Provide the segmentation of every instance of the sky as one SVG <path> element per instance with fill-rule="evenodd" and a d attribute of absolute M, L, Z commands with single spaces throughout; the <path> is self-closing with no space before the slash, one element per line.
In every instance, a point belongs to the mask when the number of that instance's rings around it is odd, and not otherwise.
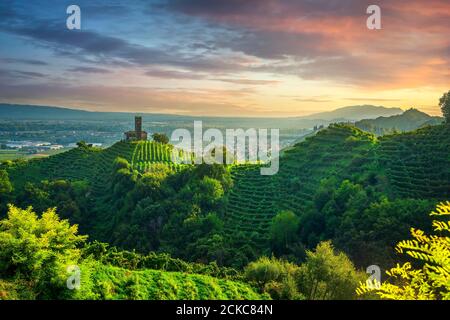
<path fill-rule="evenodd" d="M 141 112 L 217 116 L 254 116 L 273 117 L 300 116 L 351 105 L 370 104 L 407 109 L 413 107 L 434 115 L 440 115 L 438 100 L 450 87 L 450 1 L 446 0 L 369 0 L 168 0 L 142 1 L 88 0 L 18 1 L 2 0 L 0 4 L 0 102 L 57 106 L 99 111 Z M 66 26 L 67 6 L 77 4 L 81 10 L 81 30 L 69 30 Z M 366 25 L 367 6 L 377 4 L 381 10 L 381 30 L 369 30 Z"/>

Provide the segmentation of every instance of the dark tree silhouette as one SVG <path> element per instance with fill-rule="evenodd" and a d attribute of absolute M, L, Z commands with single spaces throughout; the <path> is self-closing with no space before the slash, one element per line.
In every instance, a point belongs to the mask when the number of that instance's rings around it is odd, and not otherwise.
<path fill-rule="evenodd" d="M 450 89 L 449 91 L 443 94 L 439 101 L 439 105 L 441 108 L 443 115 L 445 119 L 446 123 L 450 123 Z"/>
<path fill-rule="evenodd" d="M 164 144 L 168 144 L 169 143 L 169 139 L 167 135 L 163 133 L 154 133 L 153 132 L 152 137 L 155 142 L 159 142 Z"/>

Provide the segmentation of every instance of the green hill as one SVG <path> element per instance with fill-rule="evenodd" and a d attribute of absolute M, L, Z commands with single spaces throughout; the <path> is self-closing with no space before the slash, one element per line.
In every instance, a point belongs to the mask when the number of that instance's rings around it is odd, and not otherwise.
<path fill-rule="evenodd" d="M 373 159 L 373 151 L 376 140 L 373 136 L 356 128 L 342 125 L 333 125 L 300 143 L 286 151 L 280 160 L 280 169 L 277 175 L 271 176 L 261 176 L 257 165 L 238 166 L 233 168 L 234 186 L 230 194 L 227 216 L 226 229 L 231 233 L 244 233 L 251 237 L 257 238 L 260 243 L 268 239 L 268 228 L 272 219 L 279 210 L 290 210 L 301 213 L 312 204 L 313 197 L 322 179 L 334 176 L 342 180 L 350 177 L 357 169 L 360 173 Z M 362 162 L 361 159 L 368 159 Z"/>
<path fill-rule="evenodd" d="M 385 136 L 380 138 L 379 147 L 377 151 L 380 166 L 385 170 L 391 186 L 396 195 L 400 197 L 449 199 L 450 195 L 450 125 L 439 125 L 424 128 L 411 132 L 401 134 Z"/>
<path fill-rule="evenodd" d="M 355 202 L 358 218 L 374 204 L 394 208 L 415 208 L 412 203 L 399 205 L 402 199 L 436 201 L 450 199 L 450 125 L 429 126 L 410 132 L 379 137 L 350 125 L 336 124 L 318 132 L 285 151 L 281 157 L 279 173 L 273 176 L 261 176 L 259 164 L 243 164 L 225 167 L 224 172 L 176 164 L 171 161 L 171 146 L 152 142 L 119 142 L 106 149 L 80 147 L 48 158 L 17 162 L 6 167 L 17 194 L 22 195 L 26 182 L 38 183 L 43 180 L 65 179 L 71 181 L 85 181 L 90 188 L 81 195 L 85 207 L 73 208 L 71 201 L 58 193 L 49 205 L 58 205 L 61 198 L 65 199 L 63 216 L 80 225 L 81 230 L 96 239 L 127 248 L 139 248 L 143 250 L 162 250 L 180 258 L 198 262 L 219 261 L 231 261 L 233 266 L 241 266 L 263 254 L 270 254 L 272 249 L 271 228 L 273 218 L 282 210 L 290 210 L 302 220 L 299 231 L 305 245 L 314 246 L 319 240 L 334 239 L 339 244 L 339 235 L 335 234 L 333 225 L 344 222 L 342 215 L 347 214 L 350 198 L 357 195 L 363 198 Z M 169 178 L 163 185 L 157 176 L 147 180 L 147 189 L 143 190 L 137 182 L 143 172 L 161 169 L 160 164 L 169 169 Z M 121 179 L 120 186 L 113 185 L 114 160 L 118 157 L 126 159 L 135 173 L 127 172 Z M 354 248 L 341 239 L 342 249 L 353 257 Z M 420 202 L 417 207 L 426 213 L 429 209 L 429 202 Z M 201 197 L 204 193 L 221 199 L 212 201 Z M 20 206 L 29 205 L 25 191 Z M 224 177 L 225 173 L 232 175 L 230 184 Z M 356 232 L 360 226 L 354 225 L 348 228 Z M 192 158 L 192 155 L 179 153 L 180 157 Z M 388 242 L 400 239 L 401 232 Z M 384 205 L 383 199 L 397 203 Z M 220 248 L 229 247 L 229 252 Z M 353 233 L 348 238 L 356 237 Z"/>
<path fill-rule="evenodd" d="M 355 126 L 363 130 L 375 133 L 375 134 L 380 135 L 393 132 L 394 131 L 398 131 L 402 132 L 414 130 L 426 125 L 435 125 L 443 123 L 443 117 L 433 117 L 416 109 L 410 109 L 400 114 L 387 117 L 383 116 L 375 119 L 366 119 L 355 122 Z"/>
<path fill-rule="evenodd" d="M 112 169 L 114 160 L 118 157 L 124 158 L 132 164 L 133 168 L 141 172 L 145 172 L 151 169 L 152 165 L 160 163 L 166 164 L 175 171 L 181 170 L 185 165 L 172 162 L 171 157 L 171 146 L 151 141 L 130 142 L 120 141 L 106 149 L 94 148 L 75 148 L 68 151 L 53 156 L 40 159 L 33 159 L 29 161 L 20 161 L 9 169 L 10 176 L 16 187 L 20 189 L 27 182 L 38 182 L 42 180 L 47 180 L 66 179 L 71 181 L 84 180 L 88 181 L 93 187 L 96 194 L 101 193 L 104 186 L 108 184 Z M 189 155 L 181 151 L 179 153 L 180 158 L 189 159 Z"/>
<path fill-rule="evenodd" d="M 15 188 L 20 189 L 24 186 L 26 182 L 39 182 L 43 180 L 66 179 L 71 180 L 88 180 L 93 181 L 94 176 L 98 173 L 102 150 L 93 148 L 75 148 L 68 151 L 49 157 L 17 162 L 9 168 L 9 175 L 15 186 Z"/>
<path fill-rule="evenodd" d="M 449 126 L 442 125 L 429 127 L 406 133 L 386 136 L 377 139 L 372 135 L 352 126 L 342 125 L 333 125 L 287 150 L 280 159 L 280 169 L 278 174 L 273 176 L 261 176 L 258 165 L 237 165 L 230 168 L 235 186 L 229 191 L 229 201 L 227 206 L 226 229 L 230 231 L 264 235 L 271 219 L 278 210 L 287 209 L 300 212 L 312 204 L 312 198 L 322 179 L 333 176 L 339 180 L 348 179 L 358 175 L 367 176 L 371 170 L 385 172 L 387 177 L 387 187 L 398 196 L 413 197 L 433 197 L 443 199 L 450 196 L 450 141 Z M 121 141 L 106 149 L 86 148 L 78 148 L 46 158 L 20 162 L 9 169 L 10 177 L 17 190 L 22 188 L 25 182 L 36 182 L 55 179 L 82 180 L 88 181 L 97 195 L 102 194 L 109 181 L 114 160 L 118 157 L 126 158 L 135 169 L 144 172 L 150 169 L 153 164 L 164 163 L 178 172 L 187 165 L 174 164 L 171 160 L 171 146 L 153 142 L 125 142 Z"/>
<path fill-rule="evenodd" d="M 277 211 L 284 209 L 301 211 L 311 204 L 314 191 L 320 185 L 320 180 L 332 174 L 340 175 L 341 179 L 345 178 L 350 166 L 359 159 L 368 155 L 376 140 L 373 136 L 358 129 L 346 126 L 334 125 L 288 150 L 282 155 L 280 170 L 276 176 L 260 176 L 260 166 L 253 164 L 231 166 L 230 168 L 234 183 L 229 193 L 225 221 L 225 228 L 230 234 L 241 233 L 253 237 L 262 245 L 267 239 L 267 231 L 271 220 Z M 94 194 L 92 200 L 101 202 L 111 178 L 113 163 L 118 156 L 129 161 L 133 168 L 141 172 L 148 171 L 154 164 L 165 163 L 176 172 L 187 166 L 173 163 L 171 159 L 171 147 L 156 142 L 144 141 L 131 143 L 121 141 L 104 150 L 92 148 L 78 148 L 51 157 L 21 163 L 10 169 L 10 177 L 17 189 L 22 188 L 25 182 L 38 182 L 42 180 L 66 179 L 71 181 L 86 180 L 92 186 Z M 180 153 L 185 158 L 190 156 Z"/>
<path fill-rule="evenodd" d="M 300 214 L 313 205 L 313 197 L 320 185 L 321 180 L 333 178 L 340 182 L 346 179 L 357 182 L 370 179 L 371 175 L 379 175 L 384 193 L 393 197 L 426 199 L 430 198 L 445 199 L 450 198 L 450 126 L 446 125 L 431 126 L 411 132 L 386 136 L 377 139 L 371 134 L 347 125 L 332 125 L 328 129 L 320 131 L 314 136 L 286 151 L 280 160 L 280 169 L 278 174 L 272 177 L 260 175 L 258 166 L 240 166 L 233 168 L 233 176 L 236 184 L 231 192 L 227 213 L 228 217 L 227 229 L 231 232 L 244 232 L 254 236 L 256 232 L 266 239 L 271 218 L 280 210 L 291 210 Z"/>
<path fill-rule="evenodd" d="M 383 136 L 378 139 L 371 134 L 354 127 L 346 125 L 333 125 L 285 151 L 280 160 L 280 172 L 273 176 L 260 176 L 258 164 L 236 165 L 230 168 L 235 183 L 230 193 L 230 222 L 235 217 L 241 219 L 239 211 L 244 208 L 249 218 L 253 212 L 259 215 L 262 231 L 267 220 L 262 218 L 267 210 L 271 212 L 275 209 L 289 209 L 300 210 L 309 204 L 314 190 L 323 178 L 334 176 L 344 179 L 356 174 L 367 172 L 368 168 L 375 165 L 387 173 L 389 186 L 400 195 L 417 196 L 430 196 L 444 198 L 450 194 L 449 182 L 450 159 L 449 148 L 450 138 L 448 125 L 431 126 L 407 133 Z M 171 162 L 171 146 L 149 141 L 133 142 L 121 141 L 106 149 L 92 148 L 77 148 L 50 157 L 17 162 L 8 168 L 10 178 L 17 189 L 21 189 L 26 182 L 38 182 L 43 180 L 67 179 L 72 181 L 85 180 L 92 184 L 96 192 L 101 192 L 101 185 L 108 182 L 114 161 L 118 156 L 128 160 L 135 169 L 141 172 L 149 170 L 153 164 L 164 163 L 177 171 L 188 165 L 182 165 Z M 249 221 L 253 227 L 246 229 L 243 219 L 238 227 L 242 230 L 255 231 L 253 221 Z M 412 185 L 406 188 L 400 186 L 416 183 L 421 192 L 413 191 Z M 180 153 L 180 157 L 189 158 L 187 154 Z M 435 181 L 433 186 L 429 184 L 431 180 Z"/>

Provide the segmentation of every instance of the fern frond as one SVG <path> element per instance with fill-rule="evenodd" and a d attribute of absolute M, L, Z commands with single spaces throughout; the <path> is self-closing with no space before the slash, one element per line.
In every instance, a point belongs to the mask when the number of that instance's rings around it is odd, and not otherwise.
<path fill-rule="evenodd" d="M 435 215 L 439 216 L 444 215 L 450 215 L 450 201 L 446 201 L 444 204 L 444 202 L 437 205 L 436 211 L 434 211 L 430 214 L 431 216 Z"/>
<path fill-rule="evenodd" d="M 358 295 L 362 295 L 368 292 L 374 292 L 384 299 L 392 299 L 399 300 L 412 299 L 416 300 L 435 299 L 450 299 L 450 237 L 437 235 L 427 235 L 422 230 L 411 228 L 411 234 L 413 239 L 399 242 L 395 248 L 397 252 L 407 255 L 415 259 L 425 262 L 421 269 L 413 269 L 412 265 L 408 262 L 402 265 L 397 265 L 386 272 L 389 277 L 387 281 L 375 288 L 369 283 L 360 283 L 359 287 L 356 291 Z M 440 216 L 450 215 L 450 202 L 438 204 L 436 210 L 429 215 Z M 435 231 L 440 232 L 445 231 L 450 233 L 450 222 L 434 220 L 432 224 Z"/>

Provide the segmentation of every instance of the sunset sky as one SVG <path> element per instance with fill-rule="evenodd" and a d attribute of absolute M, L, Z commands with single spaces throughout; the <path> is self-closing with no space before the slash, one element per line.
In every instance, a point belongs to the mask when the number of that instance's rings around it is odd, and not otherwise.
<path fill-rule="evenodd" d="M 0 102 L 61 106 L 98 111 L 123 111 L 205 115 L 248 116 L 299 116 L 350 105 L 369 104 L 406 108 L 414 107 L 431 114 L 441 114 L 437 104 L 440 96 L 450 89 L 450 0 L 375 1 L 353 0 L 262 0 L 96 1 L 92 0 L 16 1 L 2 0 L 0 6 Z M 366 26 L 366 9 L 371 3 L 381 6 L 382 30 L 369 30 Z M 67 30 L 66 25 L 66 9 L 71 3 L 81 7 L 81 30 Z"/>

